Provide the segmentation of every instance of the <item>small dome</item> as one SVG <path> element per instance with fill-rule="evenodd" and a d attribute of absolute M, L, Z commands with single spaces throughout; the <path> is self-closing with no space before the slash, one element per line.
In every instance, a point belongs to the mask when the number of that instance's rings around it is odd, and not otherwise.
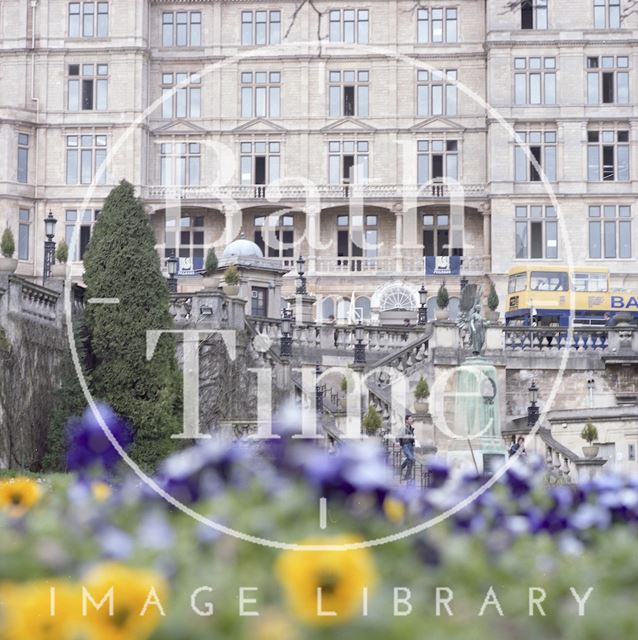
<path fill-rule="evenodd" d="M 263 253 L 259 246 L 253 242 L 245 238 L 243 234 L 240 238 L 230 243 L 223 251 L 223 257 L 252 257 L 263 258 Z"/>

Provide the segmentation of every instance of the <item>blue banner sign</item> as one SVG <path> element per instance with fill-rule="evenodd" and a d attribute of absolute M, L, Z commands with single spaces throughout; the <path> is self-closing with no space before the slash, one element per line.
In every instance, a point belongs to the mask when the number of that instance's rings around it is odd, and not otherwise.
<path fill-rule="evenodd" d="M 425 275 L 446 276 L 455 276 L 460 275 L 461 264 L 462 258 L 459 256 L 427 256 L 424 258 L 425 266 Z"/>

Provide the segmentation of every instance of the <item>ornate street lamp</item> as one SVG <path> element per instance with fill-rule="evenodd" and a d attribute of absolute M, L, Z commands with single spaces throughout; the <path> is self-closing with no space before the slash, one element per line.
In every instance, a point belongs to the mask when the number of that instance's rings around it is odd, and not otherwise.
<path fill-rule="evenodd" d="M 316 411 L 317 415 L 323 414 L 324 409 L 323 405 L 324 393 L 324 387 L 319 384 L 319 378 L 321 374 L 321 367 L 317 364 L 315 369 L 316 379 L 315 391 L 316 401 Z"/>
<path fill-rule="evenodd" d="M 362 367 L 366 362 L 366 355 L 365 346 L 363 342 L 365 334 L 365 331 L 360 320 L 356 327 L 354 332 L 356 343 L 354 349 L 354 365 Z"/>
<path fill-rule="evenodd" d="M 296 262 L 298 279 L 297 280 L 296 295 L 307 295 L 307 282 L 305 276 L 305 259 L 300 255 Z"/>
<path fill-rule="evenodd" d="M 51 276 L 51 269 L 55 261 L 55 255 L 56 243 L 52 240 L 55 236 L 55 230 L 57 221 L 50 209 L 48 216 L 45 219 L 45 234 L 47 239 L 44 243 L 44 262 L 43 279 L 44 281 Z"/>
<path fill-rule="evenodd" d="M 177 274 L 179 265 L 179 261 L 176 256 L 172 256 L 167 259 L 166 263 L 169 277 L 168 282 L 169 293 L 177 293 Z"/>
<path fill-rule="evenodd" d="M 539 416 L 539 408 L 537 403 L 538 399 L 538 387 L 537 387 L 534 379 L 532 379 L 532 383 L 528 389 L 530 405 L 528 407 L 527 412 L 528 420 L 527 418 L 528 427 L 531 428 L 537 423 Z"/>
<path fill-rule="evenodd" d="M 423 283 L 419 291 L 419 295 L 420 307 L 418 311 L 418 325 L 427 325 L 427 291 Z"/>
<path fill-rule="evenodd" d="M 280 347 L 280 356 L 284 359 L 292 358 L 292 311 L 285 308 L 282 312 Z"/>

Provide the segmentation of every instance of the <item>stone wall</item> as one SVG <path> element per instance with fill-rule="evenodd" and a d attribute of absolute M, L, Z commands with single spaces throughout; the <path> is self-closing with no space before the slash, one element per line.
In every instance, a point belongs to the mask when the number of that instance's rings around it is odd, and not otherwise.
<path fill-rule="evenodd" d="M 53 404 L 53 395 L 59 379 L 59 368 L 66 344 L 62 325 L 62 304 L 59 292 L 44 288 L 16 277 L 0 273 L 0 467 L 18 467 L 37 468 L 44 453 L 43 447 Z"/>

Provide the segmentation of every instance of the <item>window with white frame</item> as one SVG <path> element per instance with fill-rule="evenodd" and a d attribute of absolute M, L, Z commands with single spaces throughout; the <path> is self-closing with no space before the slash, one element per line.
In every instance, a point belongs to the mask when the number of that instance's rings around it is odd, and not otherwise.
<path fill-rule="evenodd" d="M 379 215 L 337 215 L 337 257 L 345 259 L 337 261 L 338 266 L 347 267 L 354 271 L 360 271 L 364 265 L 364 260 L 352 260 L 352 258 L 374 258 L 378 256 L 379 248 Z"/>
<path fill-rule="evenodd" d="M 66 183 L 70 185 L 83 184 L 91 184 L 94 180 L 96 184 L 102 185 L 107 183 L 106 168 L 107 146 L 107 135 L 80 134 L 66 136 Z"/>
<path fill-rule="evenodd" d="M 281 156 L 281 142 L 272 142 L 261 141 L 257 142 L 240 142 L 240 172 L 242 185 L 267 185 L 279 180 L 280 176 Z"/>
<path fill-rule="evenodd" d="M 176 232 L 177 219 L 167 219 L 165 230 L 165 246 L 164 253 L 166 259 L 177 255 L 179 259 L 179 273 L 198 271 L 204 268 L 204 260 L 205 220 L 204 216 L 187 214 L 181 216 L 179 220 L 179 230 Z"/>
<path fill-rule="evenodd" d="M 458 107 L 458 95 L 457 86 L 452 82 L 457 80 L 457 70 L 433 71 L 417 70 L 417 112 L 419 116 L 440 115 L 456 115 Z"/>
<path fill-rule="evenodd" d="M 31 227 L 31 214 L 29 208 L 20 208 L 19 211 L 18 247 L 18 259 L 22 261 L 26 261 L 30 260 L 30 249 Z"/>
<path fill-rule="evenodd" d="M 29 148 L 30 136 L 24 133 L 18 133 L 18 152 L 17 175 L 18 182 L 23 183 L 28 183 Z"/>
<path fill-rule="evenodd" d="M 264 10 L 258 10 L 256 11 L 242 11 L 242 24 L 241 41 L 243 46 L 258 45 L 269 45 L 279 44 L 281 40 L 281 12 L 277 10 L 268 11 Z"/>
<path fill-rule="evenodd" d="M 517 135 L 522 142 L 515 145 L 515 182 L 532 182 L 541 181 L 541 174 L 535 165 L 534 160 L 540 167 L 549 182 L 556 181 L 557 171 L 556 163 L 557 155 L 556 147 L 557 139 L 556 131 L 516 131 Z"/>
<path fill-rule="evenodd" d="M 450 240 L 452 235 L 450 215 L 446 212 L 427 211 L 421 215 L 422 230 L 423 256 L 461 256 L 463 252 L 462 246 L 456 247 L 451 246 Z"/>
<path fill-rule="evenodd" d="M 629 58 L 625 56 L 595 56 L 587 58 L 587 104 L 629 104 Z"/>
<path fill-rule="evenodd" d="M 109 21 L 109 2 L 71 2 L 68 6 L 68 36 L 71 38 L 108 37 Z"/>
<path fill-rule="evenodd" d="M 72 112 L 96 110 L 101 111 L 107 110 L 108 98 L 108 64 L 69 64 L 68 69 L 68 110 Z"/>
<path fill-rule="evenodd" d="M 548 0 L 522 0 L 520 7 L 521 9 L 521 29 L 534 29 L 543 30 L 548 28 Z"/>
<path fill-rule="evenodd" d="M 178 72 L 162 73 L 162 117 L 166 119 L 177 118 L 199 118 L 201 114 L 201 77 L 199 73 Z"/>
<path fill-rule="evenodd" d="M 620 0 L 594 0 L 594 28 L 599 29 L 616 29 L 620 28 L 621 15 L 620 8 Z"/>
<path fill-rule="evenodd" d="M 417 39 L 418 43 L 430 43 L 457 42 L 458 36 L 458 10 L 455 8 L 417 8 Z"/>
<path fill-rule="evenodd" d="M 160 144 L 160 183 L 165 186 L 196 186 L 200 185 L 201 167 L 201 144 L 192 142 L 172 142 Z"/>
<path fill-rule="evenodd" d="M 329 11 L 329 41 L 334 42 L 355 43 L 366 44 L 369 40 L 369 11 L 366 9 L 334 9 Z"/>
<path fill-rule="evenodd" d="M 417 178 L 419 186 L 432 182 L 441 181 L 446 178 L 458 180 L 458 140 L 452 139 L 433 139 L 429 140 L 417 140 Z"/>
<path fill-rule="evenodd" d="M 281 72 L 241 72 L 241 113 L 243 118 L 262 117 L 268 117 L 275 118 L 280 117 L 281 87 Z"/>
<path fill-rule="evenodd" d="M 361 140 L 336 140 L 328 142 L 329 158 L 329 181 L 330 185 L 349 184 L 366 184 L 369 178 L 369 142 Z"/>
<path fill-rule="evenodd" d="M 588 161 L 588 181 L 629 181 L 629 130 L 600 130 L 596 129 L 587 131 Z"/>
<path fill-rule="evenodd" d="M 530 57 L 516 57 L 514 61 L 515 77 L 514 76 L 515 104 L 520 105 L 532 105 L 541 104 L 552 105 L 556 104 L 556 57 L 544 57 L 532 56 Z"/>
<path fill-rule="evenodd" d="M 201 11 L 177 11 L 175 12 L 163 12 L 162 17 L 162 47 L 166 48 L 175 47 L 197 47 L 201 46 L 201 38 L 202 16 Z"/>
<path fill-rule="evenodd" d="M 256 216 L 254 220 L 254 242 L 259 246 L 266 257 L 285 258 L 293 257 L 294 253 L 294 216 L 285 214 L 280 216 Z"/>
<path fill-rule="evenodd" d="M 369 113 L 369 71 L 329 71 L 329 113 L 330 117 L 350 116 L 368 117 Z"/>
<path fill-rule="evenodd" d="M 517 259 L 556 259 L 558 255 L 558 222 L 554 206 L 538 205 L 515 206 L 515 242 Z"/>
<path fill-rule="evenodd" d="M 76 209 L 67 209 L 65 212 L 65 240 L 69 248 L 69 259 L 72 261 L 82 261 L 91 238 L 93 227 L 99 216 L 101 210 L 87 210 L 80 212 Z M 74 242 L 74 235 L 77 229 L 78 234 Z M 78 214 L 79 216 L 79 225 L 78 222 Z"/>
<path fill-rule="evenodd" d="M 628 259 L 632 257 L 631 240 L 632 227 L 631 222 L 631 207 L 627 205 L 590 205 L 589 210 L 589 257 L 593 259 L 609 258 Z"/>

